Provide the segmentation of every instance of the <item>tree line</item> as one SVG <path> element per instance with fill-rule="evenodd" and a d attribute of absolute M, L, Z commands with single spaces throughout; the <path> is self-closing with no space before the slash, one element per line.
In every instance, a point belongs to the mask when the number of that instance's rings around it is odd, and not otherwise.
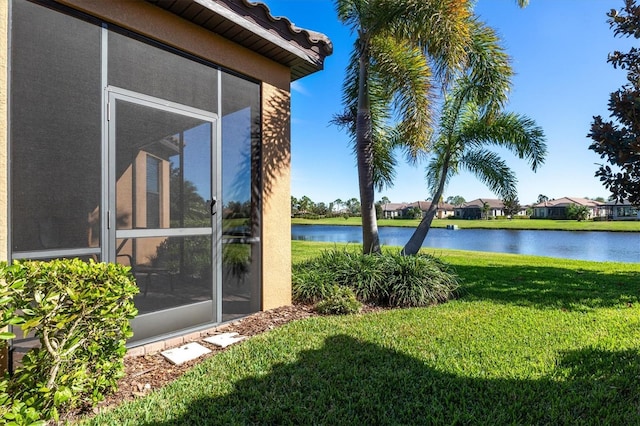
<path fill-rule="evenodd" d="M 355 216 L 359 216 L 361 213 L 360 201 L 355 197 L 344 201 L 339 198 L 329 203 L 319 202 L 317 203 L 313 201 L 306 195 L 299 199 L 291 195 L 291 216 L 305 215 L 326 216 L 334 214 L 346 214 Z"/>
<path fill-rule="evenodd" d="M 315 202 L 309 197 L 305 195 L 299 199 L 291 195 L 291 217 L 307 217 L 356 216 L 361 216 L 361 206 L 359 200 L 354 197 L 345 201 L 339 198 L 329 203 L 321 202 Z M 504 216 L 516 216 L 523 208 L 517 196 L 513 196 L 502 199 L 503 205 Z M 588 208 L 584 206 L 573 205 L 568 208 L 567 217 L 571 219 L 583 220 L 588 217 L 589 212 Z M 445 203 L 457 207 L 463 206 L 467 201 L 463 196 L 455 195 L 440 200 L 438 204 Z M 375 203 L 377 220 L 382 217 L 383 205 L 391 203 L 389 197 L 383 196 Z M 407 209 L 406 216 L 415 219 L 421 219 L 425 213 L 418 207 L 414 206 Z M 551 200 L 548 196 L 539 194 L 534 204 L 539 204 Z M 482 210 L 485 215 L 490 211 L 490 205 L 485 202 Z M 594 197 L 593 201 L 605 202 L 604 197 Z M 531 207 L 527 211 L 527 216 L 532 214 Z M 608 201 L 616 201 L 615 197 L 611 196 Z M 428 198 L 424 201 L 432 202 L 432 199 Z M 592 199 L 587 197 L 583 198 Z"/>

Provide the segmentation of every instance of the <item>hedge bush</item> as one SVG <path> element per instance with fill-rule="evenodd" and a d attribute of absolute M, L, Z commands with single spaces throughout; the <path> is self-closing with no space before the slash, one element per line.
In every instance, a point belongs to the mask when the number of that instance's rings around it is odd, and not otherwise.
<path fill-rule="evenodd" d="M 326 299 L 323 300 L 316 304 L 315 308 L 320 314 L 344 315 L 359 313 L 362 308 L 362 303 L 358 301 L 355 294 L 351 288 L 342 286 L 334 285 Z"/>
<path fill-rule="evenodd" d="M 117 264 L 86 262 L 76 259 L 47 261 L 16 261 L 12 264 L 0 263 L 0 330 L 10 324 L 21 327 L 24 334 L 32 332 L 40 342 L 40 348 L 29 350 L 12 376 L 5 375 L 0 388 L 0 421 L 28 424 L 36 420 L 36 415 L 42 420 L 59 419 L 59 411 L 86 405 L 91 405 L 103 399 L 105 393 L 116 389 L 118 380 L 124 373 L 125 342 L 132 334 L 129 322 L 137 313 L 132 298 L 138 291 L 128 267 Z M 4 339 L 13 337 L 7 333 L 2 335 Z"/>
<path fill-rule="evenodd" d="M 360 302 L 377 305 L 397 307 L 426 306 L 448 300 L 457 295 L 459 284 L 457 276 L 449 270 L 448 266 L 434 256 L 423 254 L 412 256 L 391 253 L 364 255 L 359 250 L 347 249 L 335 249 L 325 251 L 318 257 L 293 265 L 292 292 L 293 301 L 301 303 L 316 303 L 329 297 L 334 285 L 351 288 Z"/>

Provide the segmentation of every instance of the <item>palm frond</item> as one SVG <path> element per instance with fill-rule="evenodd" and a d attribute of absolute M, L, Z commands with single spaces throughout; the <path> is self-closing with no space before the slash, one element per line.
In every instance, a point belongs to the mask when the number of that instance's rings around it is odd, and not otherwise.
<path fill-rule="evenodd" d="M 469 149 L 459 159 L 459 166 L 473 174 L 493 192 L 497 194 L 503 199 L 516 193 L 516 188 L 517 180 L 514 173 L 500 157 L 496 153 L 483 149 Z"/>
<path fill-rule="evenodd" d="M 386 187 L 391 187 L 393 183 L 397 161 L 394 149 L 399 143 L 396 131 L 389 127 L 390 110 L 389 106 L 392 100 L 392 93 L 385 87 L 386 83 L 376 72 L 370 72 L 368 84 L 369 98 L 369 109 L 371 118 L 373 163 L 373 181 L 376 189 L 382 190 Z M 350 138 L 350 142 L 356 158 L 356 121 L 358 106 L 358 98 L 359 66 L 357 53 L 354 48 L 347 70 L 347 77 L 343 85 L 343 104 L 345 108 L 342 112 L 333 116 L 331 123 L 345 129 Z"/>
<path fill-rule="evenodd" d="M 374 183 L 376 190 L 381 191 L 387 188 L 392 188 L 396 174 L 397 159 L 395 154 L 393 138 L 389 133 L 394 133 L 393 129 L 379 129 L 380 134 L 376 134 L 374 137 L 373 152 L 374 150 Z"/>
<path fill-rule="evenodd" d="M 470 18 L 473 14 L 471 1 L 465 0 L 432 0 L 426 1 L 404 0 L 393 0 L 404 8 L 404 17 L 399 22 L 395 22 L 391 30 L 395 37 L 415 41 L 431 60 L 433 65 L 435 75 L 445 82 L 462 69 L 467 59 L 467 48 L 470 42 L 471 35 Z"/>
<path fill-rule="evenodd" d="M 346 75 L 343 85 L 342 103 L 344 107 L 343 111 L 333 117 L 331 123 L 347 130 L 348 134 L 355 139 L 356 131 L 356 119 L 358 107 L 359 75 L 359 61 L 357 49 L 355 47 L 351 55 L 346 70 Z M 393 94 L 385 86 L 385 82 L 381 80 L 375 72 L 370 72 L 368 84 L 370 105 L 369 106 L 372 123 L 372 128 L 374 133 L 379 132 L 382 127 L 386 125 L 390 115 L 389 110 Z"/>
<path fill-rule="evenodd" d="M 457 163 L 451 163 L 446 167 L 447 169 L 446 177 L 443 174 L 445 167 L 445 157 L 440 155 L 436 155 L 431 157 L 430 161 L 425 168 L 425 178 L 427 182 L 429 195 L 433 196 L 436 192 L 439 186 L 443 184 L 445 188 L 451 178 L 457 173 Z"/>
<path fill-rule="evenodd" d="M 459 90 L 466 92 L 465 99 L 474 101 L 483 107 L 485 114 L 491 115 L 502 109 L 507 100 L 511 85 L 511 79 L 514 73 L 510 63 L 510 58 L 501 45 L 501 41 L 493 29 L 474 18 L 472 22 L 472 34 L 468 54 L 469 61 L 467 67 L 468 72 L 465 78 L 458 81 Z"/>
<path fill-rule="evenodd" d="M 419 152 L 428 149 L 429 134 L 432 127 L 433 105 L 431 94 L 431 81 L 432 75 L 427 59 L 419 49 L 404 41 L 400 42 L 390 37 L 376 37 L 371 44 L 371 53 L 373 64 L 370 74 L 378 79 L 384 92 L 394 94 L 391 105 L 398 123 L 397 130 L 403 141 L 409 160 L 415 160 Z"/>
<path fill-rule="evenodd" d="M 357 33 L 359 29 L 364 25 L 369 18 L 367 18 L 371 13 L 368 0 L 335 0 L 335 7 L 338 19 L 347 26 L 351 28 L 352 33 Z"/>
<path fill-rule="evenodd" d="M 472 146 L 483 146 L 489 144 L 504 147 L 522 159 L 526 160 L 534 172 L 538 167 L 544 163 L 547 149 L 544 132 L 540 126 L 536 125 L 535 121 L 525 116 L 513 113 L 502 113 L 490 120 L 466 120 L 465 124 L 460 133 L 460 137 L 468 144 Z"/>

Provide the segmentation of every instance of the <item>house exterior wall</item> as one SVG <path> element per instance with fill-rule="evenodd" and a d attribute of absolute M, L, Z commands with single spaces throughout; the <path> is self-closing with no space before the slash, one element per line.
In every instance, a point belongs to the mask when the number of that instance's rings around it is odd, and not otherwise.
<path fill-rule="evenodd" d="M 634 207 L 630 205 L 614 205 L 612 206 L 605 206 L 611 211 L 609 212 L 604 211 L 607 217 L 613 220 L 640 220 L 640 209 Z"/>
<path fill-rule="evenodd" d="M 291 242 L 290 183 L 290 92 L 264 83 L 262 87 L 262 108 L 263 112 L 262 131 L 263 142 L 262 157 L 262 176 L 263 180 L 262 191 L 263 200 L 262 233 L 262 253 L 263 279 L 262 308 L 265 310 L 291 303 Z"/>
<path fill-rule="evenodd" d="M 449 209 L 444 210 L 438 209 L 437 213 L 437 217 L 440 219 L 442 219 L 454 216 L 454 210 L 447 210 Z"/>
<path fill-rule="evenodd" d="M 243 75 L 261 82 L 262 106 L 262 159 L 261 216 L 262 234 L 261 309 L 265 310 L 291 303 L 290 192 L 290 69 L 266 58 L 142 0 L 56 0 L 61 4 L 110 22 Z M 8 260 L 8 176 L 7 163 L 8 141 L 8 78 L 7 71 L 8 53 L 9 1 L 0 1 L 0 65 L 0 260 Z M 2 369 L 2 359 L 0 355 L 0 372 Z"/>

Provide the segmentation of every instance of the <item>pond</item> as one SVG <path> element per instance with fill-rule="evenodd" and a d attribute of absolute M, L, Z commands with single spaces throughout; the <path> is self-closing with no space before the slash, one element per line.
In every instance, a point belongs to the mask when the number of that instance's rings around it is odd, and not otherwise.
<path fill-rule="evenodd" d="M 568 231 L 460 229 L 454 230 L 438 228 L 432 228 L 429 233 L 422 247 L 455 249 L 533 255 L 603 262 L 609 261 L 633 263 L 640 262 L 640 233 L 628 232 Z M 362 243 L 361 226 L 304 225 L 292 225 L 292 240 Z M 379 227 L 380 242 L 384 246 L 403 246 L 413 233 L 414 228 L 392 227 Z"/>

